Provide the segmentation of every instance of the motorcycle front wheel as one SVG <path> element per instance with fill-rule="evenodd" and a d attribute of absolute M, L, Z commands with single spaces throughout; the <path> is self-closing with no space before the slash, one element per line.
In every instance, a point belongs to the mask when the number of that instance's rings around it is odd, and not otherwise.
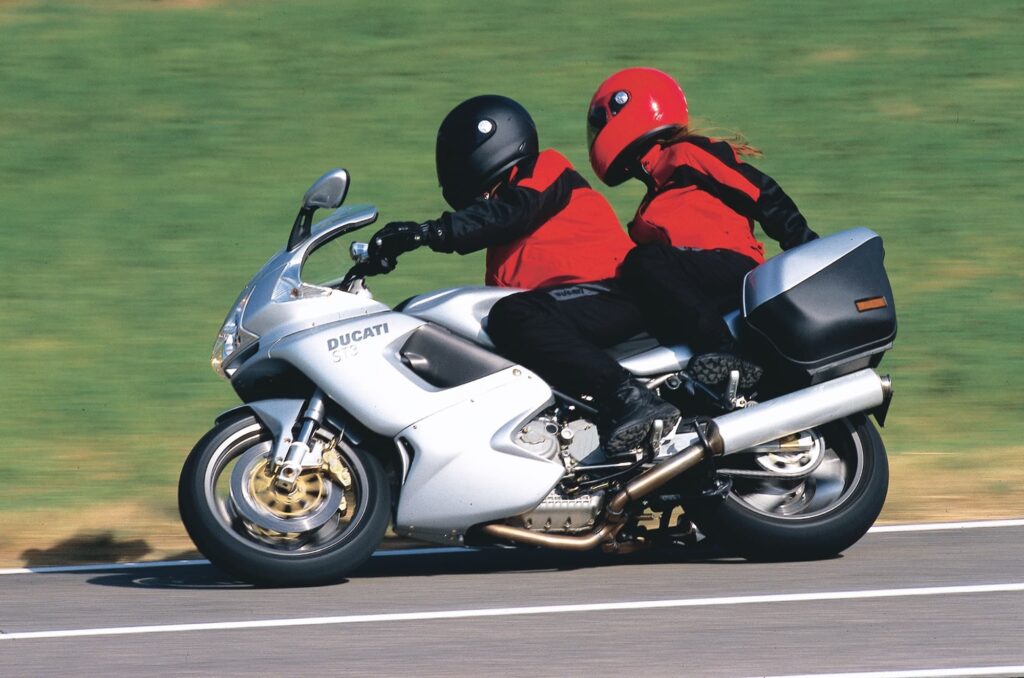
<path fill-rule="evenodd" d="M 274 484 L 268 461 L 272 444 L 272 434 L 252 414 L 242 411 L 222 420 L 196 444 L 186 460 L 180 476 L 178 492 L 179 511 L 186 530 L 200 551 L 215 565 L 241 579 L 260 586 L 312 586 L 337 582 L 371 556 L 383 537 L 390 517 L 390 487 L 386 472 L 375 457 L 338 441 L 331 455 L 337 462 L 333 469 L 302 472 L 292 492 L 284 492 Z"/>
<path fill-rule="evenodd" d="M 703 533 L 735 554 L 754 560 L 806 560 L 833 557 L 851 546 L 867 532 L 881 511 L 888 490 L 888 464 L 884 446 L 873 424 L 863 414 L 837 421 L 813 430 L 820 446 L 820 458 L 810 472 L 799 477 L 769 477 L 722 471 L 733 483 L 725 498 L 698 498 L 684 505 L 685 513 Z M 744 465 L 743 458 L 755 456 L 741 454 L 723 458 L 720 464 Z M 746 469 L 761 472 L 766 466 L 748 462 Z"/>

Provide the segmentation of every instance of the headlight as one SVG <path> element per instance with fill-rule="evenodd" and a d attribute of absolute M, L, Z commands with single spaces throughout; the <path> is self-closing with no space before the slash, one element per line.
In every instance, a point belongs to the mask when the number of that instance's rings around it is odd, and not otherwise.
<path fill-rule="evenodd" d="M 259 338 L 241 328 L 241 321 L 245 308 L 253 289 L 245 290 L 225 319 L 224 323 L 214 343 L 211 358 L 211 364 L 215 372 L 226 379 L 231 379 L 225 368 L 225 364 L 236 351 Z"/>

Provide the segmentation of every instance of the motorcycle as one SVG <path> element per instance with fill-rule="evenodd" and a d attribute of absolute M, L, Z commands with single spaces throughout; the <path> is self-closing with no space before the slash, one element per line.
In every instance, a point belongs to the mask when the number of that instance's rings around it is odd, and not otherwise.
<path fill-rule="evenodd" d="M 332 170 L 315 182 L 305 196 L 286 245 L 263 266 L 235 301 L 214 344 L 212 366 L 233 387 L 243 404 L 222 414 L 185 460 L 179 483 L 179 512 L 190 537 L 211 562 L 245 581 L 272 586 L 319 585 L 337 581 L 363 563 L 378 548 L 390 523 L 397 535 L 439 544 L 481 547 L 510 545 L 626 553 L 650 546 L 687 545 L 705 539 L 748 559 L 809 559 L 831 557 L 855 543 L 876 520 L 887 494 L 888 470 L 885 448 L 869 415 L 883 425 L 892 395 L 891 381 L 874 370 L 895 339 L 896 317 L 880 236 L 864 227 L 829 235 L 774 257 L 746 275 L 741 308 L 725 316 L 731 330 L 765 369 L 756 391 L 739 389 L 737 372 L 722 391 L 706 388 L 685 371 L 692 352 L 684 345 L 664 346 L 644 335 L 609 350 L 625 368 L 685 414 L 672 431 L 656 421 L 650 439 L 626 457 L 605 457 L 596 428 L 597 403 L 585 395 L 558 392 L 535 373 L 497 353 L 486 332 L 486 315 L 495 301 L 517 290 L 468 286 L 423 293 L 391 308 L 373 298 L 366 285 L 366 244 L 350 245 L 355 265 L 343 278 L 317 285 L 302 280 L 303 264 L 314 251 L 377 220 L 372 206 L 342 206 L 350 183 L 346 170 Z M 336 210 L 314 225 L 313 214 L 323 208 Z"/>

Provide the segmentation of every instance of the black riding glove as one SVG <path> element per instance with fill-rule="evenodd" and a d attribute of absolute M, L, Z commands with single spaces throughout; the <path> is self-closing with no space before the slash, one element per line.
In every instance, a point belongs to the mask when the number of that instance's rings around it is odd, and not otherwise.
<path fill-rule="evenodd" d="M 373 259 L 368 259 L 358 264 L 353 268 L 353 272 L 357 272 L 359 276 L 364 276 L 368 277 L 373 276 L 390 273 L 397 265 L 397 259 L 394 257 L 385 257 L 381 256 Z"/>
<path fill-rule="evenodd" d="M 438 223 L 429 221 L 421 224 L 414 222 L 390 222 L 372 236 L 369 244 L 368 261 L 372 267 L 383 273 L 389 272 L 395 268 L 398 256 L 427 244 L 433 247 L 442 243 L 446 238 L 447 233 Z"/>
<path fill-rule="evenodd" d="M 399 255 L 414 250 L 426 243 L 426 226 L 413 222 L 392 222 L 387 224 L 373 235 L 370 240 L 366 263 L 368 269 L 373 275 L 391 272 L 397 265 L 397 259 Z"/>
<path fill-rule="evenodd" d="M 369 258 L 384 257 L 393 257 L 415 249 L 427 243 L 428 229 L 426 225 L 413 222 L 390 222 L 373 235 L 369 244 Z"/>

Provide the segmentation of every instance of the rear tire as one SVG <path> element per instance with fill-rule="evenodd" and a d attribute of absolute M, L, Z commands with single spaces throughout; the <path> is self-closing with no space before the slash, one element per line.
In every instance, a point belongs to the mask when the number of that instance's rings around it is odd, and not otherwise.
<path fill-rule="evenodd" d="M 733 488 L 724 499 L 695 499 L 683 506 L 687 515 L 705 535 L 726 547 L 729 551 L 753 560 L 806 560 L 832 557 L 848 548 L 862 537 L 876 520 L 884 503 L 888 486 L 888 464 L 884 446 L 873 424 L 864 415 L 856 415 L 819 428 L 818 432 L 824 437 L 828 464 L 801 480 L 785 479 L 758 480 L 746 478 L 734 478 Z"/>
<path fill-rule="evenodd" d="M 335 483 L 329 492 L 344 492 L 348 509 L 335 512 L 327 522 L 307 531 L 274 532 L 249 523 L 225 488 L 230 481 L 232 464 L 240 464 L 257 446 L 264 446 L 268 453 L 272 436 L 252 414 L 242 411 L 220 422 L 198 442 L 189 455 L 181 472 L 178 497 L 180 515 L 188 533 L 198 548 L 213 564 L 246 581 L 262 586 L 311 586 L 337 582 L 368 559 L 382 539 L 390 518 L 390 486 L 386 472 L 373 455 L 339 444 L 337 450 L 351 477 L 351 486 L 344 490 Z M 334 483 L 327 477 L 322 483 Z"/>

